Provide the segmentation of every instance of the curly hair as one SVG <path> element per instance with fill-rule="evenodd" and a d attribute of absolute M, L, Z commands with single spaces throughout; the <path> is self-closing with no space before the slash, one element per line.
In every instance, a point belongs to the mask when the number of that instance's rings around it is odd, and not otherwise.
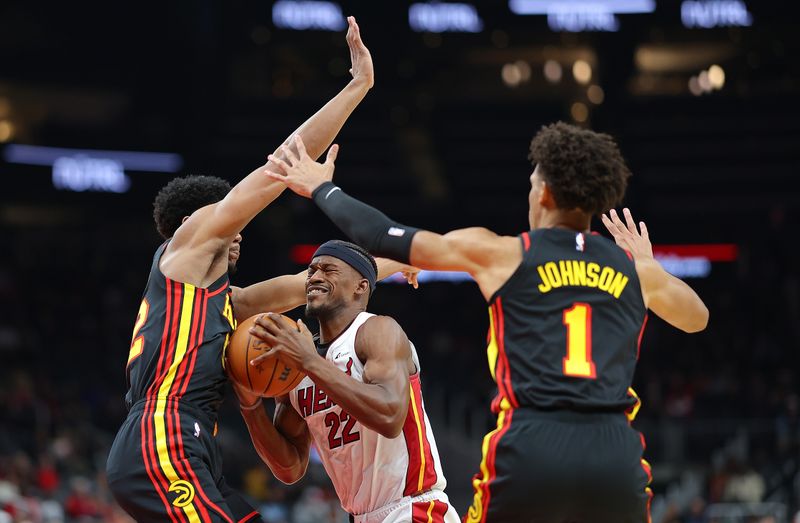
<path fill-rule="evenodd" d="M 579 209 L 593 215 L 606 211 L 618 205 L 624 196 L 628 180 L 631 174 L 613 138 L 606 134 L 598 133 L 561 122 L 542 127 L 531 142 L 529 158 L 534 164 L 539 166 L 543 177 L 551 191 L 558 207 L 564 209 Z"/>
<path fill-rule="evenodd" d="M 230 184 L 222 178 L 202 175 L 192 175 L 173 179 L 158 192 L 153 204 L 154 210 L 153 215 L 158 231 L 164 239 L 171 238 L 182 222 L 184 217 L 189 216 L 197 210 L 205 206 L 222 200 L 231 189 Z"/>

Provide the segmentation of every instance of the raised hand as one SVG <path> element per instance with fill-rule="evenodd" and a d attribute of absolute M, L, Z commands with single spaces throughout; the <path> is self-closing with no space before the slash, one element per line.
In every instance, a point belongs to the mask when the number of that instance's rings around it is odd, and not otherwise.
<path fill-rule="evenodd" d="M 315 189 L 324 182 L 332 180 L 335 167 L 334 162 L 338 154 L 338 145 L 332 145 L 327 154 L 326 160 L 323 164 L 317 162 L 307 154 L 306 149 L 301 137 L 298 134 L 295 138 L 295 145 L 298 152 L 297 156 L 287 145 L 282 145 L 280 149 L 286 160 L 284 160 L 275 155 L 269 155 L 268 159 L 276 165 L 279 172 L 268 170 L 264 171 L 267 176 L 283 183 L 294 192 L 301 196 L 309 198 Z"/>
<path fill-rule="evenodd" d="M 363 83 L 368 89 L 374 86 L 374 69 L 372 59 L 370 52 L 361 40 L 360 29 L 354 17 L 351 16 L 347 18 L 349 27 L 346 37 L 347 43 L 350 51 L 351 61 L 351 67 L 350 72 L 356 82 Z"/>
<path fill-rule="evenodd" d="M 617 245 L 631 253 L 635 260 L 653 259 L 653 253 L 652 246 L 649 237 L 648 229 L 643 221 L 639 222 L 639 228 L 638 230 L 629 208 L 624 208 L 623 212 L 625 219 L 625 224 L 620 218 L 615 209 L 611 209 L 608 216 L 602 213 L 601 218 L 604 224 L 613 237 Z"/>

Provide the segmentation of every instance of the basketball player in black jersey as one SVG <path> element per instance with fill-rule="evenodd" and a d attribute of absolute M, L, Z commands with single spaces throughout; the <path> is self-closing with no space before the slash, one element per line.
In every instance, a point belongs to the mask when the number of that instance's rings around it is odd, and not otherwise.
<path fill-rule="evenodd" d="M 215 438 L 217 414 L 227 377 L 223 368 L 224 351 L 235 320 L 228 274 L 239 258 L 240 231 L 285 189 L 284 185 L 267 177 L 264 171 L 274 166 L 270 161 L 245 177 L 232 190 L 222 179 L 196 176 L 171 181 L 157 196 L 154 215 L 159 232 L 166 240 L 155 253 L 135 325 L 126 370 L 129 389 L 125 399 L 130 413 L 116 436 L 107 463 L 108 481 L 117 501 L 138 523 L 157 522 L 187 523 L 261 521 L 258 514 L 226 486 L 221 474 L 220 452 Z M 349 17 L 347 39 L 351 55 L 353 80 L 337 95 L 292 134 L 308 141 L 311 156 L 319 156 L 331 143 L 343 124 L 374 83 L 371 55 L 362 42 L 355 20 Z M 298 291 L 303 301 L 305 297 L 301 285 Z"/>
<path fill-rule="evenodd" d="M 480 470 L 473 480 L 474 501 L 465 517 L 466 522 L 575 523 L 643 523 L 649 521 L 650 469 L 642 458 L 644 440 L 629 424 L 640 405 L 631 385 L 648 308 L 673 326 L 690 333 L 705 329 L 709 311 L 690 286 L 667 273 L 654 258 L 645 225 L 637 227 L 626 208 L 624 223 L 613 209 L 603 220 L 619 245 L 589 231 L 592 217 L 620 205 L 630 174 L 612 137 L 560 123 L 544 127 L 532 141 L 530 157 L 534 165 L 529 196 L 529 231 L 514 237 L 500 236 L 484 228 L 468 228 L 441 235 L 396 223 L 375 209 L 349 196 L 331 182 L 336 151 L 321 165 L 308 156 L 297 138 L 298 155 L 284 148 L 284 159 L 273 157 L 277 170 L 269 175 L 287 184 L 294 192 L 312 199 L 350 238 L 373 253 L 411 263 L 423 269 L 467 271 L 474 278 L 489 305 L 490 325 L 488 355 L 490 370 L 499 388 L 491 409 L 497 414 L 497 428 L 485 436 Z"/>

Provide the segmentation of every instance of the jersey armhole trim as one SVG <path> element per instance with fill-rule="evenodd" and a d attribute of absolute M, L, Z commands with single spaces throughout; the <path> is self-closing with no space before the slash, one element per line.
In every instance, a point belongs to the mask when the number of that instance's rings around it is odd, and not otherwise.
<path fill-rule="evenodd" d="M 522 258 L 519 265 L 507 280 L 495 291 L 487 302 L 489 304 L 494 303 L 502 291 L 504 291 L 516 278 L 522 271 L 526 263 L 526 257 L 532 253 L 534 244 L 537 239 L 537 236 L 531 235 L 530 232 L 526 232 L 519 235 L 520 242 L 520 246 L 522 250 Z"/>

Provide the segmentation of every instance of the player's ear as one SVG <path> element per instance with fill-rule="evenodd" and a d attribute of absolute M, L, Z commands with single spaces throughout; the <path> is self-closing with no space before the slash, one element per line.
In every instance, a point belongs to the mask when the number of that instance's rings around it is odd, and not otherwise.
<path fill-rule="evenodd" d="M 550 189 L 546 181 L 542 181 L 542 189 L 539 198 L 539 204 L 543 207 L 547 209 L 553 209 L 557 207 L 555 199 L 551 190 Z"/>
<path fill-rule="evenodd" d="M 184 223 L 189 219 L 189 216 L 184 216 L 182 219 L 181 223 L 183 224 Z"/>
<path fill-rule="evenodd" d="M 370 291 L 369 281 L 364 278 L 359 281 L 355 293 L 359 296 L 366 294 L 368 295 Z"/>

